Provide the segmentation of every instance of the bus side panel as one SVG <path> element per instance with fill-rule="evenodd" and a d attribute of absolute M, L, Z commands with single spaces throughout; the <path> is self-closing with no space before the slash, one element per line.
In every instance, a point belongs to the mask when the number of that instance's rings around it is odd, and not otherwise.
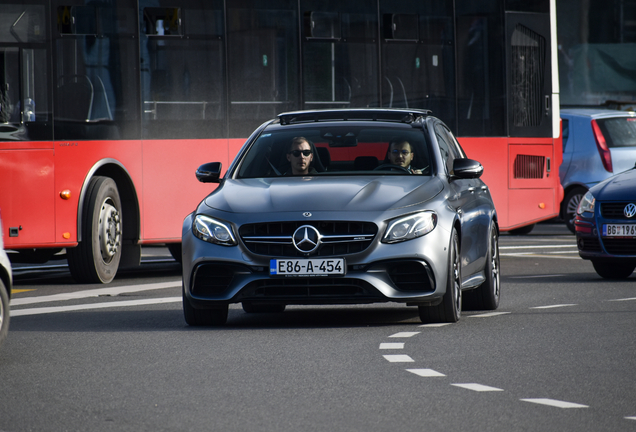
<path fill-rule="evenodd" d="M 111 141 L 69 141 L 55 142 L 56 147 L 55 154 L 56 173 L 55 190 L 53 194 L 56 204 L 56 211 L 57 217 L 55 231 L 55 239 L 57 243 L 71 241 L 77 243 L 79 201 L 83 186 L 88 176 L 108 175 L 98 170 L 104 170 L 111 166 L 115 166 L 126 171 L 131 178 L 136 190 L 137 196 L 141 200 L 141 154 L 139 141 L 113 140 Z M 65 190 L 71 190 L 71 197 L 68 201 L 61 198 L 60 193 Z"/>
<path fill-rule="evenodd" d="M 52 142 L 42 143 L 3 143 L 0 152 L 0 207 L 2 211 L 5 248 L 10 249 L 50 246 L 54 241 L 55 218 L 54 203 L 54 153 Z"/>
<path fill-rule="evenodd" d="M 497 213 L 500 229 L 509 225 L 508 206 L 508 139 L 499 137 L 457 137 L 459 142 L 469 158 L 479 161 L 484 166 L 484 171 L 481 179 L 485 182 L 488 187 L 494 202 Z"/>
<path fill-rule="evenodd" d="M 180 242 L 182 223 L 186 215 L 194 211 L 203 198 L 216 188 L 217 184 L 201 183 L 196 179 L 195 172 L 200 165 L 207 162 L 221 162 L 226 171 L 232 157 L 238 152 L 239 146 L 230 154 L 228 139 L 216 139 L 200 140 L 193 139 L 189 140 L 143 140 L 143 178 L 144 192 L 142 224 L 142 241 L 146 243 Z M 180 178 L 174 179 L 177 174 Z"/>

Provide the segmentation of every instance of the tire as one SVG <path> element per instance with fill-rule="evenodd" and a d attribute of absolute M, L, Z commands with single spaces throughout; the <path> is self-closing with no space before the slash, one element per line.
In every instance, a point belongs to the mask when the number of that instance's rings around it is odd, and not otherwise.
<path fill-rule="evenodd" d="M 10 307 L 8 294 L 7 289 L 2 280 L 0 280 L 0 346 L 7 336 L 9 327 L 10 317 Z"/>
<path fill-rule="evenodd" d="M 182 287 L 182 300 L 185 320 L 188 325 L 193 326 L 223 326 L 227 321 L 229 307 L 227 304 L 211 309 L 195 309 L 185 295 L 185 289 Z"/>
<path fill-rule="evenodd" d="M 435 306 L 419 306 L 418 310 L 420 318 L 423 323 L 453 323 L 459 321 L 461 316 L 462 304 L 461 277 L 461 267 L 459 249 L 459 244 L 457 232 L 454 229 L 451 234 L 451 239 L 449 247 L 446 292 L 443 297 L 442 302 Z"/>
<path fill-rule="evenodd" d="M 486 279 L 484 283 L 475 289 L 464 293 L 464 303 L 465 309 L 474 310 L 497 310 L 500 300 L 500 261 L 498 245 L 498 241 L 499 237 L 496 225 L 493 221 L 491 224 L 489 246 L 486 265 L 484 269 Z"/>
<path fill-rule="evenodd" d="M 533 231 L 534 228 L 536 224 L 530 224 L 532 225 L 528 225 L 518 228 L 509 231 L 509 234 L 516 235 L 526 235 Z"/>
<path fill-rule="evenodd" d="M 562 214 L 566 225 L 569 230 L 573 233 L 575 233 L 575 227 L 573 223 L 574 218 L 579 204 L 582 198 L 588 190 L 582 187 L 578 187 L 569 191 L 565 198 L 563 202 Z"/>
<path fill-rule="evenodd" d="M 283 304 L 256 304 L 249 302 L 243 302 L 242 305 L 243 310 L 247 313 L 283 313 L 287 305 Z"/>
<path fill-rule="evenodd" d="M 78 283 L 108 283 L 113 280 L 118 270 L 122 252 L 123 224 L 122 205 L 116 183 L 111 178 L 98 176 L 91 180 L 88 187 L 82 212 L 82 238 L 77 247 L 68 249 L 67 254 L 71 274 Z"/>
<path fill-rule="evenodd" d="M 598 275 L 607 279 L 627 279 L 633 272 L 636 267 L 636 263 L 632 262 L 616 262 L 600 260 L 592 260 L 593 267 Z"/>

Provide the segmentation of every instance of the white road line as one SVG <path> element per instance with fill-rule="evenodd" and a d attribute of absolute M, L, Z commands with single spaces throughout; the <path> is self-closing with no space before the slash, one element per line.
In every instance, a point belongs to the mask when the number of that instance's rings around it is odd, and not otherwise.
<path fill-rule="evenodd" d="M 580 404 L 562 401 L 552 399 L 542 398 L 535 399 L 519 399 L 522 401 L 539 404 L 556 407 L 561 408 L 588 408 L 588 406 Z"/>
<path fill-rule="evenodd" d="M 477 315 L 473 315 L 467 317 L 469 318 L 485 318 L 497 316 L 501 315 L 510 314 L 510 312 L 490 312 L 492 313 L 486 313 Z"/>
<path fill-rule="evenodd" d="M 499 246 L 500 251 L 501 250 L 516 249 L 539 249 L 562 248 L 577 248 L 576 244 L 572 245 L 533 245 L 511 246 Z"/>
<path fill-rule="evenodd" d="M 431 369 L 406 369 L 406 371 L 413 373 L 421 377 L 445 377 L 446 375 Z"/>
<path fill-rule="evenodd" d="M 631 297 L 633 298 L 614 299 L 610 300 L 605 300 L 607 301 L 614 302 L 631 301 L 636 300 L 636 297 Z"/>
<path fill-rule="evenodd" d="M 450 325 L 450 323 L 433 323 L 431 324 L 424 324 L 419 326 L 419 327 L 426 328 L 437 328 L 445 326 Z"/>
<path fill-rule="evenodd" d="M 384 355 L 383 357 L 390 362 L 396 362 L 394 363 L 405 362 L 414 362 L 414 361 L 410 356 L 406 355 Z"/>
<path fill-rule="evenodd" d="M 388 337 L 393 338 L 406 338 L 414 336 L 420 333 L 421 332 L 399 332 Z"/>
<path fill-rule="evenodd" d="M 11 311 L 11 317 L 44 314 L 64 312 L 86 310 L 108 308 L 126 307 L 142 305 L 159 304 L 181 302 L 183 297 L 179 296 L 180 297 L 159 298 L 110 302 L 91 304 L 65 306 L 22 309 Z"/>
<path fill-rule="evenodd" d="M 503 389 L 492 387 L 474 383 L 467 383 L 463 384 L 457 383 L 453 383 L 455 384 L 451 384 L 451 385 L 463 388 L 470 390 L 479 392 L 498 391 L 503 391 Z"/>
<path fill-rule="evenodd" d="M 631 420 L 636 420 L 636 416 L 628 416 L 623 418 L 626 418 L 624 419 Z"/>
<path fill-rule="evenodd" d="M 562 274 L 558 274 L 556 275 L 539 275 L 519 276 L 511 276 L 508 278 L 513 279 L 526 279 L 543 278 L 562 277 L 566 275 Z"/>
<path fill-rule="evenodd" d="M 503 253 L 499 253 L 501 257 L 519 257 L 540 258 L 561 259 L 580 260 L 581 258 L 577 256 L 570 256 L 550 255 L 546 254 L 528 253 L 511 253 L 507 254 Z"/>
<path fill-rule="evenodd" d="M 33 297 L 20 298 L 12 299 L 10 304 L 13 306 L 49 302 L 64 301 L 68 300 L 86 298 L 104 296 L 116 296 L 120 294 L 178 287 L 182 285 L 182 281 L 173 281 L 174 282 L 151 283 L 153 284 L 123 286 L 79 291 L 75 292 Z"/>
<path fill-rule="evenodd" d="M 555 308 L 568 307 L 577 306 L 577 304 L 559 304 L 555 305 L 551 305 L 534 307 L 530 307 L 530 309 L 548 309 Z"/>
<path fill-rule="evenodd" d="M 404 343 L 381 343 L 379 347 L 379 349 L 403 349 L 404 347 Z"/>

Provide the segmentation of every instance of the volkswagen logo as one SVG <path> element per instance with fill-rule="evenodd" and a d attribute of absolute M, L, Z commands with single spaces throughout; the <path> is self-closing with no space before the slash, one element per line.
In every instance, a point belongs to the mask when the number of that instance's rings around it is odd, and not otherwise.
<path fill-rule="evenodd" d="M 636 204 L 632 203 L 629 203 L 624 209 L 624 214 L 627 218 L 631 218 L 635 216 L 636 214 Z"/>
<path fill-rule="evenodd" d="M 321 236 L 318 230 L 314 227 L 310 225 L 303 225 L 296 230 L 293 235 L 293 243 L 297 250 L 303 253 L 308 254 L 316 250 L 320 244 Z"/>

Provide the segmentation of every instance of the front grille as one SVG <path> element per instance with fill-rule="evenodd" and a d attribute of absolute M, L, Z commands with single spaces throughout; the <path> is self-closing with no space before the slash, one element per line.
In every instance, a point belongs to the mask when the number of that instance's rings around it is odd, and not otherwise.
<path fill-rule="evenodd" d="M 265 279 L 252 282 L 242 290 L 242 296 L 246 298 L 275 299 L 286 299 L 290 301 L 305 301 L 309 302 L 327 298 L 338 300 L 364 298 L 369 299 L 378 297 L 374 290 L 369 287 L 367 282 L 356 279 L 351 279 L 346 278 L 293 278 Z"/>
<path fill-rule="evenodd" d="M 636 239 L 625 239 L 603 238 L 603 244 L 608 253 L 614 255 L 636 255 Z"/>
<path fill-rule="evenodd" d="M 378 230 L 375 224 L 367 222 L 333 221 L 300 221 L 296 222 L 278 222 L 251 224 L 247 224 L 240 227 L 239 234 L 248 249 L 255 254 L 271 256 L 288 257 L 301 257 L 307 255 L 297 250 L 293 245 L 292 238 L 296 229 L 304 225 L 310 225 L 316 228 L 323 237 L 321 246 L 310 255 L 314 256 L 340 256 L 362 252 L 369 246 L 375 237 Z"/>
<path fill-rule="evenodd" d="M 628 220 L 636 222 L 636 218 L 627 218 L 624 213 L 624 209 L 630 202 L 621 202 L 617 203 L 601 203 L 601 214 L 604 218 L 617 220 Z"/>

